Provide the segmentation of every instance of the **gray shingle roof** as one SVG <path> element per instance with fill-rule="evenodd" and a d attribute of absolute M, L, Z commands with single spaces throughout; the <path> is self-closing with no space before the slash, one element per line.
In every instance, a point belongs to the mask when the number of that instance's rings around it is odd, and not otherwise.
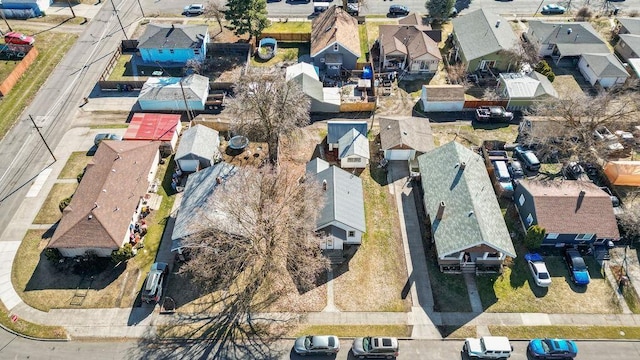
<path fill-rule="evenodd" d="M 624 34 L 620 34 L 619 36 L 621 40 L 622 41 L 634 52 L 637 54 L 640 54 L 640 35 Z"/>
<path fill-rule="evenodd" d="M 317 223 L 317 229 L 321 229 L 329 225 L 334 222 L 338 222 L 356 229 L 364 233 L 366 229 L 362 180 L 358 177 L 333 165 L 315 174 L 315 178 L 321 183 L 326 180 L 327 184 L 327 189 L 325 192 L 325 203 Z M 313 161 L 307 164 L 307 171 L 314 175 L 313 170 L 324 168 L 321 162 L 327 163 L 323 161 L 316 161 L 316 165 L 310 165 Z"/>
<path fill-rule="evenodd" d="M 501 50 L 511 49 L 518 46 L 518 40 L 508 21 L 500 16 L 484 9 L 480 9 L 456 18 L 452 21 L 453 25 L 453 30 L 459 42 L 466 59 L 470 61 Z"/>
<path fill-rule="evenodd" d="M 352 129 L 349 131 L 339 139 L 339 158 L 341 159 L 352 155 L 356 155 L 364 158 L 369 159 L 370 155 L 369 152 L 369 142 L 365 135 L 362 134 L 354 129 Z"/>
<path fill-rule="evenodd" d="M 592 25 L 586 22 L 558 23 L 547 22 L 534 20 L 529 22 L 529 28 L 527 36 L 536 38 L 542 44 L 556 44 L 561 55 L 564 56 L 577 56 L 586 53 L 611 53 L 606 44 Z"/>
<path fill-rule="evenodd" d="M 226 221 L 226 215 L 219 211 L 215 211 L 219 208 L 218 202 L 214 201 L 216 190 L 219 185 L 217 179 L 219 176 L 223 181 L 236 174 L 237 168 L 234 166 L 225 162 L 221 162 L 212 166 L 189 175 L 185 188 L 177 216 L 172 234 L 172 252 L 183 246 L 183 240 L 196 233 L 203 230 L 203 226 L 208 225 L 204 218 L 205 214 L 209 220 L 215 221 L 216 227 L 222 227 L 221 230 L 235 232 L 233 225 Z"/>
<path fill-rule="evenodd" d="M 426 209 L 431 218 L 432 230 L 439 258 L 479 245 L 484 244 L 512 257 L 517 256 L 507 229 L 482 157 L 457 142 L 453 141 L 418 157 L 423 189 L 425 194 Z M 440 202 L 445 202 L 444 217 L 439 221 L 435 219 Z M 466 164 L 464 170 L 460 170 L 462 162 Z"/>
<path fill-rule="evenodd" d="M 211 160 L 215 158 L 219 153 L 219 132 L 200 124 L 196 124 L 196 125 L 184 131 L 175 155 L 175 160 L 179 160 L 188 157 L 198 157 Z"/>
<path fill-rule="evenodd" d="M 176 100 L 180 101 L 189 100 L 206 100 L 209 88 L 209 78 L 196 74 L 192 74 L 183 78 L 175 77 L 149 77 L 142 87 L 139 95 L 139 99 L 152 100 Z M 179 84 L 182 78 L 182 86 Z"/>
<path fill-rule="evenodd" d="M 432 132 L 429 120 L 425 118 L 407 117 L 384 117 L 379 119 L 380 127 L 381 150 L 387 150 L 397 148 L 409 148 L 421 152 L 426 152 L 431 150 L 435 147 L 433 139 Z"/>
<path fill-rule="evenodd" d="M 201 47 L 208 30 L 207 25 L 168 25 L 148 24 L 146 29 L 142 36 L 140 36 L 139 41 L 138 48 L 159 49 L 179 49 L 192 48 L 196 49 Z"/>
<path fill-rule="evenodd" d="M 628 73 L 622 64 L 614 54 L 608 53 L 610 54 L 583 54 L 582 56 L 590 67 L 599 78 L 608 77 L 629 77 Z"/>
<path fill-rule="evenodd" d="M 367 121 L 328 121 L 327 126 L 328 131 L 327 138 L 327 142 L 333 144 L 338 143 L 339 139 L 352 129 L 355 129 L 363 135 L 367 135 L 368 130 Z"/>
<path fill-rule="evenodd" d="M 617 21 L 628 30 L 630 34 L 635 34 L 640 35 L 640 19 L 636 18 L 617 18 Z"/>

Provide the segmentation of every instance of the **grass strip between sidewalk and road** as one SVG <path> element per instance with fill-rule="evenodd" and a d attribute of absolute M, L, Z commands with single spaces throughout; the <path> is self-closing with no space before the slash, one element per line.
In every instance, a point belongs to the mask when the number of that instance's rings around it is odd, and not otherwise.
<path fill-rule="evenodd" d="M 374 334 L 378 336 L 405 337 L 411 337 L 412 326 L 404 325 L 312 325 L 309 326 L 298 328 L 294 334 L 291 334 L 295 337 L 312 334 L 329 334 L 341 337 L 357 337 L 370 336 Z"/>
<path fill-rule="evenodd" d="M 63 340 L 68 338 L 66 331 L 63 327 L 57 326 L 49 326 L 36 324 L 22 319 L 18 317 L 15 322 L 11 320 L 11 315 L 3 303 L 0 302 L 0 324 L 6 328 L 23 335 L 30 337 L 41 339 L 59 339 Z"/>
<path fill-rule="evenodd" d="M 500 326 L 497 325 L 488 327 L 492 336 L 506 336 L 512 339 L 552 338 L 583 339 L 632 339 L 637 340 L 640 336 L 640 327 L 614 326 L 517 326 Z"/>

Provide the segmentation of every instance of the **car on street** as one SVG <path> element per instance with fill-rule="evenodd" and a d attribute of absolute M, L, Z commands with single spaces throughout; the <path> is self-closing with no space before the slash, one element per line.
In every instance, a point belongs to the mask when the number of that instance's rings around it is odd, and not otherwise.
<path fill-rule="evenodd" d="M 540 254 L 536 253 L 529 253 L 525 255 L 525 259 L 532 274 L 535 282 L 537 286 L 544 287 L 549 287 L 552 281 L 543 258 Z"/>
<path fill-rule="evenodd" d="M 94 145 L 97 146 L 104 140 L 113 140 L 120 141 L 122 140 L 122 136 L 118 135 L 119 134 L 107 133 L 98 133 L 94 138 Z"/>
<path fill-rule="evenodd" d="M 567 249 L 565 252 L 565 260 L 569 269 L 571 280 L 577 285 L 585 285 L 589 284 L 590 280 L 588 269 L 583 259 L 578 250 L 574 249 Z"/>
<path fill-rule="evenodd" d="M 480 338 L 467 338 L 463 346 L 463 351 L 467 356 L 467 358 L 474 359 L 505 359 L 509 358 L 513 350 L 508 338 L 501 336 L 484 336 Z"/>
<path fill-rule="evenodd" d="M 13 31 L 9 32 L 4 35 L 4 39 L 5 43 L 9 44 L 26 45 L 33 45 L 35 41 L 34 37 L 25 35 L 25 34 L 20 33 L 18 32 Z"/>
<path fill-rule="evenodd" d="M 517 159 L 519 159 L 527 170 L 535 172 L 539 171 L 541 165 L 536 155 L 532 151 L 521 146 L 516 146 L 514 149 L 514 154 Z"/>
<path fill-rule="evenodd" d="M 191 4 L 189 5 L 184 7 L 183 12 L 184 15 L 201 15 L 205 12 L 205 8 L 203 4 Z"/>
<path fill-rule="evenodd" d="M 574 359 L 577 355 L 578 351 L 576 343 L 571 340 L 542 338 L 537 338 L 530 341 L 528 347 L 528 351 L 530 355 L 537 359 Z"/>
<path fill-rule="evenodd" d="M 409 10 L 407 6 L 401 5 L 391 5 L 389 8 L 389 14 L 393 16 L 405 16 L 409 14 Z"/>
<path fill-rule="evenodd" d="M 397 357 L 399 353 L 399 343 L 397 338 L 385 337 L 359 337 L 354 339 L 351 350 L 354 356 L 360 359 L 371 358 L 379 358 L 392 359 Z"/>
<path fill-rule="evenodd" d="M 309 335 L 307 336 L 303 336 L 296 339 L 294 345 L 294 351 L 299 355 L 305 356 L 306 355 L 325 355 L 329 356 L 339 353 L 340 345 L 338 337 L 333 335 Z"/>
<path fill-rule="evenodd" d="M 543 14 L 563 14 L 566 12 L 566 8 L 562 6 L 555 4 L 550 4 L 543 6 L 541 13 Z"/>
<path fill-rule="evenodd" d="M 168 264 L 163 262 L 157 262 L 152 265 L 150 270 L 147 276 L 144 287 L 142 291 L 141 298 L 145 303 L 159 302 L 162 296 L 164 281 L 165 277 L 168 272 Z"/>

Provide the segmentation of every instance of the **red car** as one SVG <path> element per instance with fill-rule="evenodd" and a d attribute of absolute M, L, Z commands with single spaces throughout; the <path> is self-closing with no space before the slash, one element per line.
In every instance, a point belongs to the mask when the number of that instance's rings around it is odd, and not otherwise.
<path fill-rule="evenodd" d="M 33 44 L 35 40 L 33 37 L 25 35 L 21 33 L 15 32 L 11 31 L 13 32 L 9 32 L 4 35 L 4 39 L 5 43 L 10 44 L 29 45 L 33 45 Z"/>

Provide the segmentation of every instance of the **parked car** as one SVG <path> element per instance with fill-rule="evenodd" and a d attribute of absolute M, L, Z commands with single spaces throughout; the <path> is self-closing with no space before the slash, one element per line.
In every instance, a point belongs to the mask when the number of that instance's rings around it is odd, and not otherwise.
<path fill-rule="evenodd" d="M 359 359 L 370 358 L 383 358 L 390 359 L 398 357 L 399 345 L 398 338 L 382 337 L 361 337 L 359 338 L 355 338 L 351 349 L 354 356 L 358 357 Z"/>
<path fill-rule="evenodd" d="M 536 253 L 529 253 L 524 255 L 527 262 L 536 284 L 541 287 L 549 287 L 552 281 L 543 258 L 540 254 Z"/>
<path fill-rule="evenodd" d="M 493 336 L 484 336 L 479 339 L 475 338 L 466 338 L 463 348 L 463 352 L 467 354 L 468 358 L 477 359 L 504 359 L 509 358 L 513 349 L 507 337 Z"/>
<path fill-rule="evenodd" d="M 541 13 L 543 14 L 563 14 L 566 12 L 566 8 L 562 6 L 555 4 L 550 4 L 543 6 Z"/>
<path fill-rule="evenodd" d="M 577 285 L 585 285 L 589 284 L 590 280 L 588 269 L 583 259 L 578 250 L 574 249 L 567 249 L 565 252 L 565 260 L 569 269 L 571 280 Z"/>
<path fill-rule="evenodd" d="M 122 136 L 118 135 L 119 134 L 105 133 L 98 133 L 94 138 L 94 142 L 95 146 L 97 146 L 104 140 L 113 140 L 120 141 L 122 140 Z"/>
<path fill-rule="evenodd" d="M 528 351 L 534 358 L 541 359 L 572 359 L 576 357 L 578 352 L 577 346 L 575 342 L 571 340 L 557 339 L 552 339 L 546 338 L 542 339 L 538 338 L 539 339 L 532 339 L 528 346 Z"/>
<path fill-rule="evenodd" d="M 184 15 L 200 15 L 204 13 L 205 9 L 205 8 L 203 4 L 191 4 L 189 5 L 184 7 L 183 12 Z"/>
<path fill-rule="evenodd" d="M 511 181 L 511 177 L 508 171 L 507 164 L 505 161 L 493 161 L 492 163 L 495 177 L 500 186 L 503 191 L 509 192 L 513 192 L 513 185 Z"/>
<path fill-rule="evenodd" d="M 339 353 L 340 345 L 338 337 L 333 335 L 309 335 L 300 337 L 295 340 L 294 349 L 295 352 L 300 355 L 333 355 Z"/>
<path fill-rule="evenodd" d="M 522 165 L 520 161 L 513 161 L 509 164 L 508 169 L 512 179 L 514 180 L 518 180 L 524 178 L 524 171 L 522 167 Z"/>
<path fill-rule="evenodd" d="M 34 37 L 28 36 L 18 32 L 13 31 L 9 32 L 4 35 L 4 39 L 5 43 L 9 44 L 28 45 L 33 45 L 35 41 Z"/>
<path fill-rule="evenodd" d="M 590 181 L 590 180 L 583 167 L 579 163 L 572 161 L 567 164 L 563 169 L 563 174 L 565 178 L 571 180 L 575 180 Z"/>
<path fill-rule="evenodd" d="M 515 115 L 511 112 L 507 111 L 501 106 L 482 106 L 476 109 L 476 119 L 478 122 L 493 123 L 510 123 L 513 119 Z"/>
<path fill-rule="evenodd" d="M 405 16 L 409 14 L 409 10 L 407 6 L 401 5 L 391 5 L 389 8 L 389 14 L 395 16 Z"/>
<path fill-rule="evenodd" d="M 539 171 L 541 164 L 537 157 L 531 150 L 523 148 L 522 146 L 516 146 L 514 149 L 514 154 L 517 159 L 519 159 L 527 170 L 535 172 Z"/>
<path fill-rule="evenodd" d="M 152 264 L 151 268 L 147 276 L 144 287 L 142 291 L 141 297 L 142 301 L 149 303 L 155 302 L 159 302 L 162 296 L 163 291 L 164 279 L 168 271 L 168 264 L 161 262 L 157 262 Z"/>

